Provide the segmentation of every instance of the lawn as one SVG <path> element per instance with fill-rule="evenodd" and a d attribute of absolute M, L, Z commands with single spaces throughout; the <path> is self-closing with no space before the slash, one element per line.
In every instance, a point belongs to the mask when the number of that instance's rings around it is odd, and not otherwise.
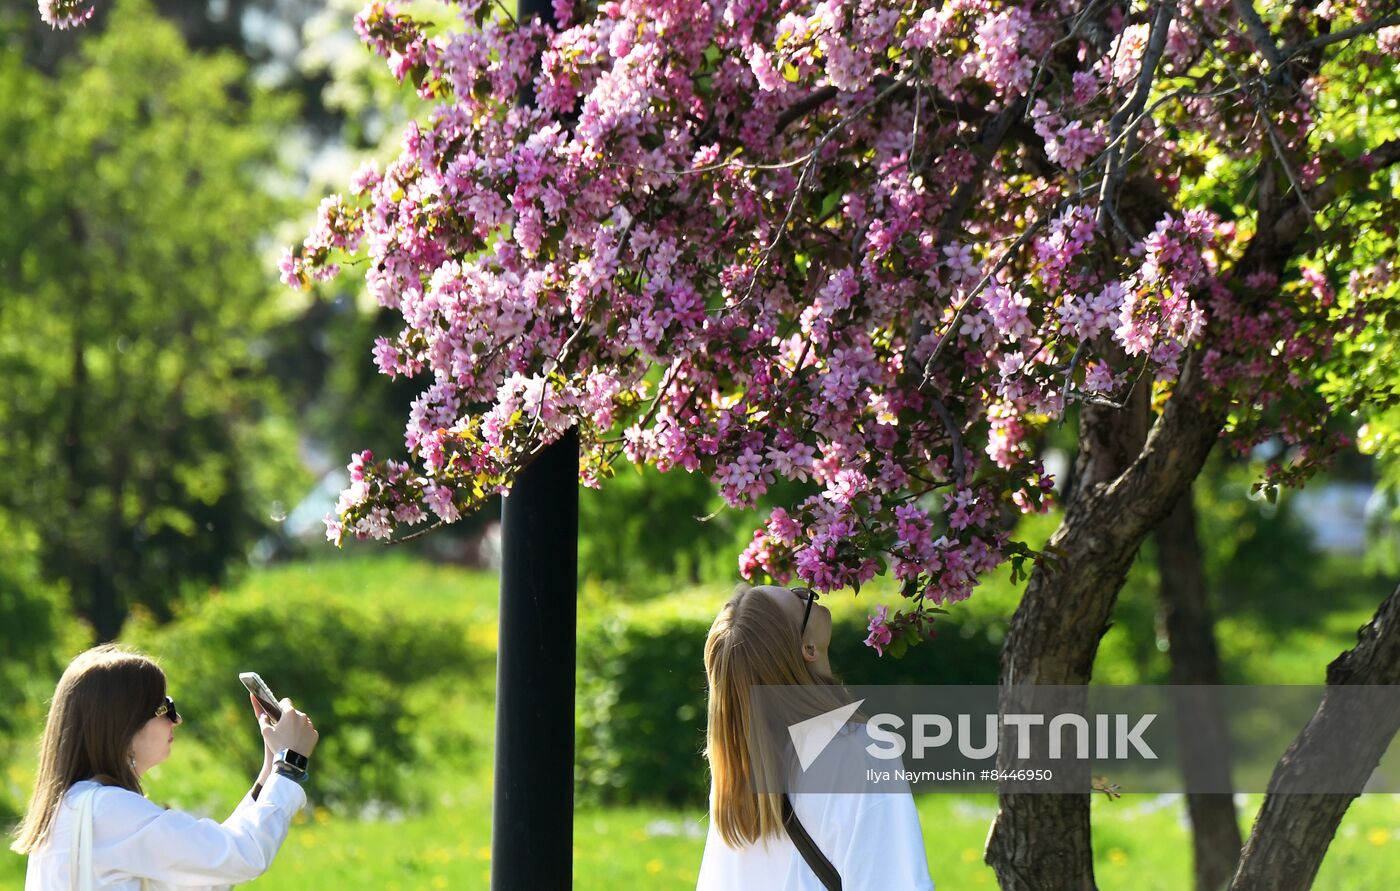
<path fill-rule="evenodd" d="M 300 821 L 271 871 L 249 886 L 264 891 L 300 891 L 308 886 L 395 891 L 489 888 L 490 865 L 489 790 L 481 785 L 461 793 L 461 805 L 399 822 L 343 821 L 321 810 Z M 574 842 L 575 887 L 581 891 L 614 891 L 619 888 L 693 889 L 704 841 L 704 812 L 627 808 L 580 812 L 576 815 Z M 1098 883 L 1103 891 L 1182 891 L 1190 887 L 1190 841 L 1184 827 L 1184 806 L 1179 796 L 1127 796 L 1116 801 L 1096 800 L 1093 811 Z M 1353 805 L 1314 887 L 1319 891 L 1373 891 L 1400 886 L 1400 804 L 1393 796 L 1366 796 Z M 932 876 L 941 889 L 995 888 L 994 876 L 980 854 L 995 806 L 993 797 L 926 795 L 918 799 Z M 1248 796 L 1244 816 L 1251 818 L 1261 796 Z"/>

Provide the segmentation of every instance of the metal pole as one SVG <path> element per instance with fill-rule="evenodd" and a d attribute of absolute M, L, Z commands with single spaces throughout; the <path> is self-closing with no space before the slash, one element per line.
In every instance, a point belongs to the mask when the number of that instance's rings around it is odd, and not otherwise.
<path fill-rule="evenodd" d="M 553 891 L 571 888 L 577 566 L 578 436 L 572 429 L 562 439 L 545 449 L 517 480 L 502 506 L 502 558 L 497 665 L 491 891 Z"/>
<path fill-rule="evenodd" d="M 572 837 L 578 522 L 578 434 L 573 428 L 558 441 L 545 449 L 518 477 L 502 505 L 502 560 L 498 630 L 491 878 L 491 891 L 561 891 L 572 887 Z M 518 0 L 517 13 L 521 23 L 533 18 L 552 23 L 552 0 Z M 527 88 L 522 103 L 534 101 Z"/>

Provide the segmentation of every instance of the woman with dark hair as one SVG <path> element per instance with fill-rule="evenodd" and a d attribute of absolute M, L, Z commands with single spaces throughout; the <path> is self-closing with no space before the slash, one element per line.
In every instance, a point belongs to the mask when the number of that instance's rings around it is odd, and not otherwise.
<path fill-rule="evenodd" d="M 846 706 L 849 700 L 829 664 L 832 617 L 808 588 L 743 587 L 724 605 L 708 633 L 704 655 L 708 687 L 707 755 L 711 776 L 709 829 L 697 884 L 698 891 L 932 891 L 919 818 L 906 782 L 887 783 L 878 790 L 838 792 L 792 782 L 792 750 L 775 751 L 772 734 L 761 730 L 774 716 L 760 716 L 753 700 L 755 686 L 781 687 L 781 708 L 793 710 L 779 725 Z M 869 769 L 890 770 L 892 762 L 877 762 L 868 754 L 864 717 L 857 712 L 836 733 L 821 757 L 838 768 L 824 774 L 863 777 Z"/>
<path fill-rule="evenodd" d="M 257 782 L 223 824 L 159 807 L 144 797 L 140 777 L 169 756 L 181 715 L 168 695 L 165 674 L 153 660 L 121 646 L 109 644 L 87 650 L 72 661 L 57 684 L 42 739 L 34 793 L 11 848 L 29 857 L 25 891 L 124 891 L 197 888 L 218 891 L 265 873 L 288 832 L 292 817 L 305 803 L 306 760 L 319 739 L 310 719 L 282 699 L 283 715 L 275 722 L 250 695 L 265 744 L 265 762 Z"/>

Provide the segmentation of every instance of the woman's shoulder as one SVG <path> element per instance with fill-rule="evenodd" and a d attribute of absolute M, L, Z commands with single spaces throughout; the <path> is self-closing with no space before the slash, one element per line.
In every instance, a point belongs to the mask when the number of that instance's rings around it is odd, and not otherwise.
<path fill-rule="evenodd" d="M 75 782 L 69 789 L 65 796 L 65 804 L 76 807 L 80 796 L 85 793 L 94 794 L 93 803 L 94 814 L 100 813 L 117 812 L 128 814 L 137 814 L 147 811 L 157 811 L 161 809 L 143 795 L 119 786 L 104 784 L 95 780 L 88 779 Z"/>
<path fill-rule="evenodd" d="M 789 790 L 800 793 L 835 793 L 834 798 L 844 803 L 850 803 L 849 793 L 881 793 L 908 792 L 908 784 L 902 780 L 903 760 L 885 752 L 878 739 L 871 735 L 869 726 L 863 719 L 854 719 L 840 727 L 816 757 L 800 770 L 794 765 Z"/>
<path fill-rule="evenodd" d="M 838 730 L 829 746 L 842 754 L 846 759 L 860 762 L 873 767 L 888 769 L 891 763 L 898 762 L 902 767 L 902 758 L 892 758 L 883 751 L 885 744 L 873 734 L 867 720 L 854 717 Z"/>

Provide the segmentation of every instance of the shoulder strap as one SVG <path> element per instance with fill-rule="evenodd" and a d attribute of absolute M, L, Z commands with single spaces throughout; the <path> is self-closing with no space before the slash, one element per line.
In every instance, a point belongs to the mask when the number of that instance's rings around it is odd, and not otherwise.
<path fill-rule="evenodd" d="M 93 864 L 93 814 L 95 797 L 100 787 L 94 787 L 84 791 L 77 796 L 77 813 L 72 835 L 70 888 L 74 891 L 93 891 L 95 874 Z M 140 888 L 144 891 L 149 887 L 146 878 L 140 878 Z"/>
<path fill-rule="evenodd" d="M 821 851 L 796 815 L 788 795 L 785 792 L 782 796 L 782 813 L 784 826 L 794 845 L 827 891 L 842 891 L 842 882 L 839 872 Z"/>
<path fill-rule="evenodd" d="M 76 804 L 77 812 L 72 833 L 72 848 L 70 852 L 70 860 L 72 871 L 70 887 L 75 891 L 93 891 L 93 867 L 92 862 L 93 804 L 97 788 L 89 788 L 80 793 Z"/>

